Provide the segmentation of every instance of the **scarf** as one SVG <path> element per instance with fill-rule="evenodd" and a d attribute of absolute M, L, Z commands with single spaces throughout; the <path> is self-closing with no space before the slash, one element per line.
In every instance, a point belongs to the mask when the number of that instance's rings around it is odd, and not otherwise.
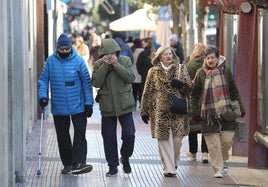
<path fill-rule="evenodd" d="M 170 70 L 172 66 L 172 64 L 171 64 L 168 66 L 166 67 L 160 60 L 160 63 L 162 67 L 166 72 Z"/>
<path fill-rule="evenodd" d="M 222 68 L 216 68 L 212 70 L 204 68 L 205 69 L 203 69 L 206 74 L 204 88 L 204 92 L 202 97 L 201 112 L 201 117 L 203 117 L 207 119 L 207 123 L 211 125 L 213 125 L 213 121 L 215 120 L 219 122 L 219 120 L 218 120 L 221 116 L 223 107 L 225 107 L 231 104 L 231 102 L 227 83 Z"/>

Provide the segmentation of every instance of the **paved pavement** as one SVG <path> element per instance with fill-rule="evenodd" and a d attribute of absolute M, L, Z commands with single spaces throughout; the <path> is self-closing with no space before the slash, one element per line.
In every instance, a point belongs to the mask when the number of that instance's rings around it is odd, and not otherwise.
<path fill-rule="evenodd" d="M 123 173 L 122 166 L 119 167 L 119 173 L 117 177 L 105 177 L 108 167 L 104 155 L 102 139 L 100 131 L 100 115 L 97 103 L 94 107 L 94 112 L 92 118 L 89 118 L 88 122 L 86 135 L 88 144 L 88 149 L 87 162 L 93 165 L 93 170 L 89 173 L 76 176 L 74 175 L 64 175 L 60 174 L 62 166 L 59 156 L 55 131 L 53 124 L 52 117 L 47 108 L 43 129 L 42 153 L 41 166 L 41 175 L 37 176 L 40 130 L 40 121 L 35 126 L 27 138 L 27 152 L 25 176 L 26 182 L 24 186 L 29 187 L 108 187 L 185 187 L 243 187 L 247 186 L 262 187 L 268 187 L 268 170 L 249 169 L 247 166 L 247 157 L 237 157 L 231 156 L 229 164 L 230 168 L 228 174 L 225 174 L 224 177 L 219 179 L 213 178 L 214 173 L 209 163 L 205 164 L 200 162 L 201 153 L 197 152 L 197 161 L 189 161 L 186 155 L 188 148 L 188 137 L 183 138 L 183 145 L 181 151 L 180 163 L 177 170 L 177 177 L 173 178 L 167 178 L 163 177 L 163 173 L 158 153 L 156 140 L 151 138 L 150 129 L 149 125 L 144 124 L 141 120 L 138 111 L 133 113 L 136 127 L 136 140 L 134 153 L 130 160 L 132 168 L 132 173 L 128 175 Z M 120 133 L 120 125 L 118 125 L 118 144 L 121 145 Z"/>

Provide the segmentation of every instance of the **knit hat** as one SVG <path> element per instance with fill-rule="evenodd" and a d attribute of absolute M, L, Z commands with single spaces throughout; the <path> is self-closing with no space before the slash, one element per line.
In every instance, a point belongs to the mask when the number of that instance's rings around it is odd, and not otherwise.
<path fill-rule="evenodd" d="M 174 34 L 170 36 L 169 39 L 170 40 L 177 42 L 178 42 L 178 38 L 176 34 Z"/>
<path fill-rule="evenodd" d="M 141 39 L 137 38 L 136 39 L 135 38 L 133 42 L 137 49 L 138 48 L 142 48 L 142 43 Z"/>
<path fill-rule="evenodd" d="M 57 47 L 66 46 L 67 46 L 71 47 L 72 45 L 70 38 L 65 34 L 63 32 L 63 35 L 62 33 L 58 39 L 57 43 Z"/>
<path fill-rule="evenodd" d="M 154 41 L 156 41 L 157 36 L 156 33 L 152 32 L 149 34 L 149 37 Z"/>

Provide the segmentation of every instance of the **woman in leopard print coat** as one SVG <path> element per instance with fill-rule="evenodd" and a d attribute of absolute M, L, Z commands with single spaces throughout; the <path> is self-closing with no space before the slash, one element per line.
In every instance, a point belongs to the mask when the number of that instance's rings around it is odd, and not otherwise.
<path fill-rule="evenodd" d="M 172 93 L 180 97 L 188 97 L 192 87 L 192 82 L 185 65 L 181 64 L 173 49 L 168 46 L 163 46 L 158 49 L 152 62 L 154 66 L 149 70 L 144 89 L 141 104 L 141 109 L 140 113 L 143 120 L 146 124 L 150 120 L 152 137 L 158 139 L 158 147 L 164 170 L 164 177 L 176 177 L 176 170 L 179 159 L 182 138 L 188 134 L 189 130 L 189 122 L 188 115 L 181 115 L 170 113 L 168 102 L 168 94 Z M 180 76 L 178 81 L 178 75 Z"/>

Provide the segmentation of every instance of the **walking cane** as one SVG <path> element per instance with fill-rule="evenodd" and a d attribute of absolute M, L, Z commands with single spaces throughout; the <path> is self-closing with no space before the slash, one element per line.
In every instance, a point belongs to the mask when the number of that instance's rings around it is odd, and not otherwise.
<path fill-rule="evenodd" d="M 42 107 L 41 110 L 41 124 L 40 131 L 39 146 L 39 151 L 38 158 L 39 156 L 38 161 L 38 167 L 37 174 L 38 176 L 41 175 L 41 159 L 42 143 L 43 129 L 44 113 L 44 107 Z"/>

